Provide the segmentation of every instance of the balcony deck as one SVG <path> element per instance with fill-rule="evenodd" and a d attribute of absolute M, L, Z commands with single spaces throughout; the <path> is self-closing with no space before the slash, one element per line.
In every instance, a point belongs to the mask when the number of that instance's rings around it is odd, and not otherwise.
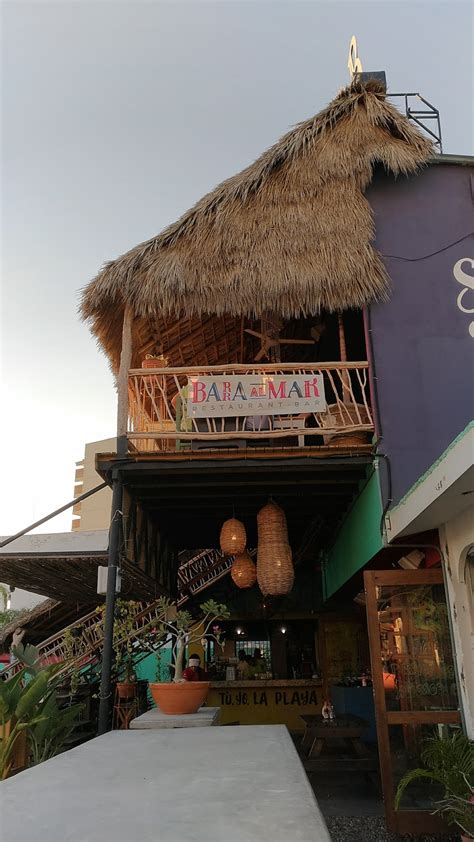
<path fill-rule="evenodd" d="M 374 425 L 369 396 L 368 361 L 344 363 L 241 365 L 202 367 L 165 367 L 134 369 L 129 372 L 129 405 L 127 437 L 130 451 L 137 459 L 182 460 L 202 460 L 210 457 L 238 458 L 242 451 L 262 459 L 284 454 L 289 458 L 303 453 L 328 457 L 370 452 Z M 190 391 L 196 382 L 209 382 L 216 377 L 221 384 L 225 378 L 248 380 L 250 376 L 266 393 L 266 402 L 260 404 L 258 397 L 253 403 L 254 409 L 262 405 L 261 415 L 254 415 L 240 399 L 219 398 L 214 403 L 214 415 L 203 410 L 196 417 L 196 404 L 190 404 Z M 288 398 L 281 383 L 281 377 L 291 382 L 318 383 L 322 395 L 321 406 L 314 410 L 314 404 L 303 396 L 288 410 Z M 274 399 L 268 400 L 268 388 Z"/>

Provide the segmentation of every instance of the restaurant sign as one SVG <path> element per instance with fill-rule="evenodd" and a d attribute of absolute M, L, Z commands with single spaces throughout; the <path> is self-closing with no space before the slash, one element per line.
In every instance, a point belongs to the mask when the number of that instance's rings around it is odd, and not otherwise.
<path fill-rule="evenodd" d="M 189 417 L 200 418 L 218 417 L 291 415 L 303 413 L 324 412 L 326 408 L 323 375 L 314 373 L 278 375 L 263 373 L 249 375 L 241 375 L 192 376 L 188 382 L 188 392 L 187 409 Z"/>

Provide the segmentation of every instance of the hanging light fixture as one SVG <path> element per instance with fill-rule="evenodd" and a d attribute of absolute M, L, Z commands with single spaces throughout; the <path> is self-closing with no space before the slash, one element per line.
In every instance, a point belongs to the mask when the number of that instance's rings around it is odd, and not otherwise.
<path fill-rule="evenodd" d="M 245 527 L 243 523 L 232 517 L 224 523 L 221 529 L 220 536 L 220 545 L 222 552 L 226 555 L 239 555 L 243 553 L 246 547 L 247 540 Z"/>
<path fill-rule="evenodd" d="M 255 584 L 257 577 L 256 567 L 252 559 L 247 550 L 235 557 L 231 569 L 231 577 L 235 585 L 241 589 L 250 588 Z"/>
<path fill-rule="evenodd" d="M 288 535 L 286 519 L 284 512 L 276 503 L 270 502 L 260 510 L 257 517 L 258 533 L 257 579 L 261 592 L 265 595 L 281 596 L 291 592 L 294 580 L 294 572 L 291 547 L 288 542 Z"/>

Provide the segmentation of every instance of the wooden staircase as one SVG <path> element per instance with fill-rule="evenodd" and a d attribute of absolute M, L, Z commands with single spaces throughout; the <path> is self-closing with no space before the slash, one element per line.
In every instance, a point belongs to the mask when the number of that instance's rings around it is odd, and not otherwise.
<path fill-rule="evenodd" d="M 82 671 L 98 662 L 104 639 L 104 616 L 102 607 L 93 610 L 42 642 L 37 647 L 41 661 L 46 664 L 53 663 L 62 663 L 57 674 L 66 677 L 77 669 Z M 178 571 L 178 607 L 182 606 L 190 599 L 229 573 L 234 558 L 225 556 L 217 549 L 205 549 L 181 565 Z M 158 599 L 150 603 L 138 601 L 133 619 L 133 631 L 118 640 L 119 645 L 132 643 L 140 651 L 139 643 L 144 634 L 152 629 L 163 617 Z M 21 668 L 22 663 L 15 659 L 2 673 L 2 677 L 8 678 Z M 162 646 L 164 641 L 157 636 L 155 645 L 148 643 L 144 657 L 151 649 L 156 650 Z"/>
<path fill-rule="evenodd" d="M 99 608 L 92 611 L 47 639 L 37 646 L 41 661 L 46 664 L 53 663 L 61 663 L 61 667 L 57 674 L 65 677 L 76 669 L 84 669 L 96 663 L 104 641 L 104 619 L 103 610 Z M 133 618 L 133 628 L 131 632 L 119 638 L 116 642 L 121 645 L 138 643 L 141 637 L 153 628 L 154 623 L 159 623 L 163 616 L 159 600 L 149 603 L 141 602 L 136 604 L 136 609 Z M 21 668 L 22 663 L 15 659 L 2 673 L 2 677 L 9 677 Z M 163 641 L 157 637 L 155 649 L 161 648 Z"/>
<path fill-rule="evenodd" d="M 191 598 L 203 591 L 229 573 L 233 562 L 233 556 L 225 556 L 219 549 L 206 549 L 178 567 L 178 607 L 182 606 Z"/>

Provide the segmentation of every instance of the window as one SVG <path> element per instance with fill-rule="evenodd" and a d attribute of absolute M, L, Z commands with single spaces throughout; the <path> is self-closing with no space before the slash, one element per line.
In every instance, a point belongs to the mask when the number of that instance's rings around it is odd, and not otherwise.
<path fill-rule="evenodd" d="M 255 649 L 259 649 L 269 670 L 271 666 L 271 653 L 270 642 L 267 640 L 237 640 L 235 643 L 235 655 L 238 656 L 238 653 L 243 650 L 247 656 L 253 656 Z"/>

